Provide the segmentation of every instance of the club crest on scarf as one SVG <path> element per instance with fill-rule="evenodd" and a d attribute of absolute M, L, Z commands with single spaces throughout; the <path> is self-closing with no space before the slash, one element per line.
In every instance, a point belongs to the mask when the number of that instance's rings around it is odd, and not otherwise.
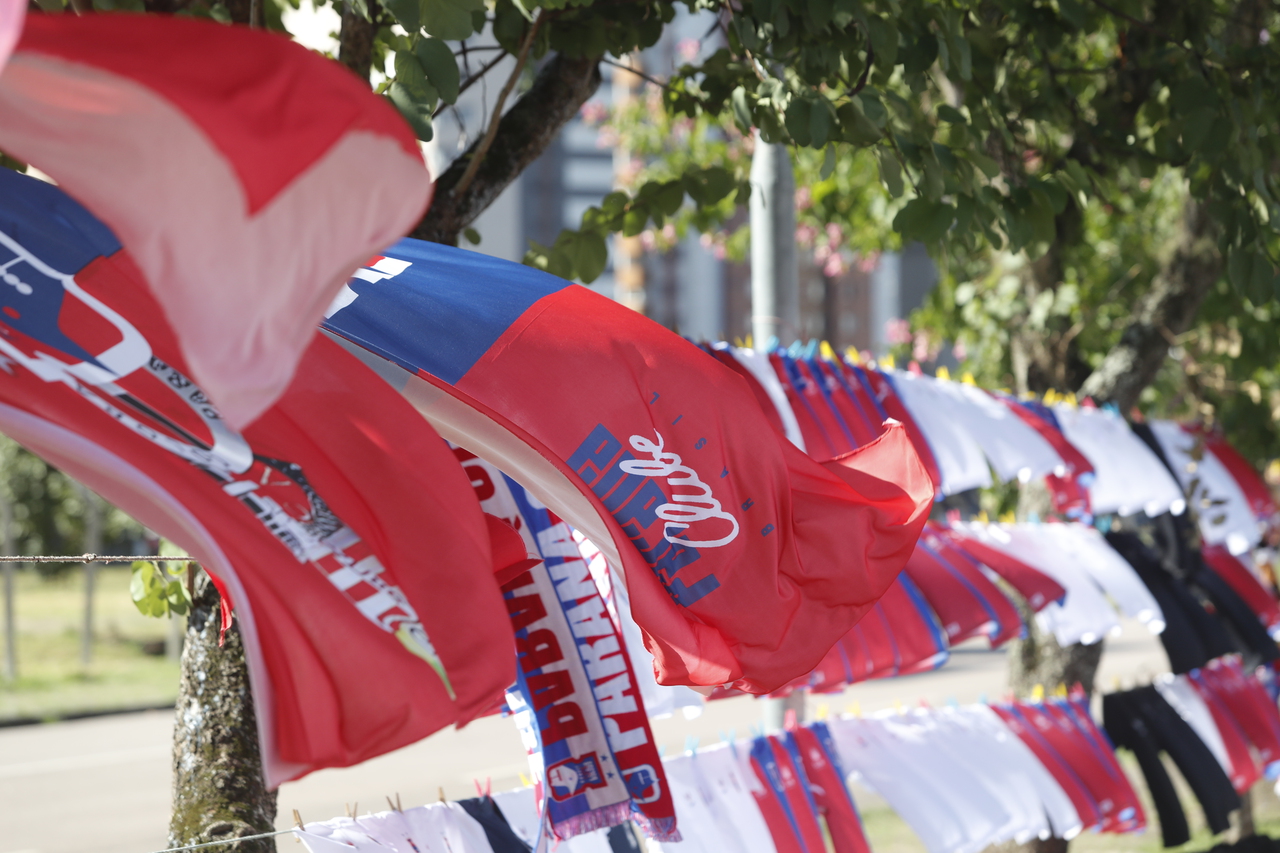
<path fill-rule="evenodd" d="M 377 628 L 395 636 L 405 648 L 431 666 L 452 698 L 456 698 L 445 669 L 412 604 L 366 542 L 330 510 L 297 463 L 256 454 L 242 435 L 231 429 L 201 389 L 175 367 L 156 357 L 145 336 L 119 313 L 83 289 L 72 275 L 59 271 L 57 257 L 42 257 L 0 230 L 0 353 L 6 373 L 25 368 L 47 383 L 63 383 L 107 417 L 213 477 L 226 495 L 238 501 L 301 563 L 313 565 L 349 603 Z M 172 399 L 160 399 L 171 394 L 181 403 L 175 410 Z"/>
<path fill-rule="evenodd" d="M 612 620 L 570 528 L 496 468 L 460 447 L 454 449 L 485 511 L 509 522 L 524 538 L 529 552 L 541 555 L 543 562 L 503 585 L 518 655 L 517 682 L 507 693 L 507 703 L 518 724 L 545 810 L 544 820 L 560 839 L 634 819 L 646 834 L 660 840 L 676 840 L 674 808 L 634 674 L 619 630 Z"/>

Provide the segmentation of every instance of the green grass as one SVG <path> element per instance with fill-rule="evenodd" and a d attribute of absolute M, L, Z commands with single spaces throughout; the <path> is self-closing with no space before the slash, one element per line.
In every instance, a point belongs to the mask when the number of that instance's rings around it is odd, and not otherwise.
<path fill-rule="evenodd" d="M 1158 822 L 1144 779 L 1130 753 L 1120 751 L 1121 761 L 1142 801 L 1148 820 L 1148 828 L 1139 834 L 1116 835 L 1085 832 L 1073 840 L 1068 849 L 1073 853 L 1156 853 L 1164 850 Z M 874 853 L 927 853 L 924 846 L 908 825 L 879 798 L 859 796 L 864 792 L 854 789 L 870 846 Z M 1174 766 L 1166 760 L 1192 831 L 1192 839 L 1187 845 L 1169 849 L 1177 853 L 1197 853 L 1208 850 L 1220 840 L 1232 840 L 1234 831 L 1215 837 L 1208 830 L 1197 800 Z M 1272 783 L 1262 781 L 1251 791 L 1256 832 L 1274 837 L 1280 836 L 1280 800 L 1272 789 Z M 1012 853 L 1021 849 L 1011 843 L 990 848 L 985 853 Z"/>
<path fill-rule="evenodd" d="M 95 600 L 95 636 L 91 663 L 86 667 L 81 664 L 81 628 L 84 604 L 84 575 L 79 567 L 54 580 L 45 580 L 31 570 L 17 571 L 16 596 L 18 680 L 6 684 L 0 671 L 0 721 L 22 718 L 51 719 L 73 714 L 163 704 L 176 699 L 179 665 L 162 656 L 144 654 L 143 643 L 162 641 L 168 632 L 167 622 L 142 616 L 130 600 L 128 589 L 130 574 L 128 566 L 99 567 Z"/>

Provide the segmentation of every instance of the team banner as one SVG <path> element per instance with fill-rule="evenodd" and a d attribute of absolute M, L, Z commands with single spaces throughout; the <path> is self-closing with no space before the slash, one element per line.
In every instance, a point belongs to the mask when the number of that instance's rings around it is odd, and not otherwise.
<path fill-rule="evenodd" d="M 679 841 L 673 803 L 621 632 L 614 624 L 570 528 L 518 484 L 467 450 L 454 448 L 486 512 L 506 521 L 525 537 L 529 553 L 543 561 L 509 580 L 502 588 L 516 638 L 518 661 L 516 682 L 507 699 L 522 734 L 544 809 L 544 824 L 560 839 L 634 820 L 646 834 L 661 841 Z"/>
<path fill-rule="evenodd" d="M 419 220 L 431 196 L 431 182 L 414 135 L 393 107 L 340 65 L 276 33 L 174 15 L 70 14 L 16 14 L 11 0 L 0 0 L 0 150 L 43 171 L 109 226 L 127 249 L 164 316 L 182 334 L 178 344 L 189 370 L 234 429 L 246 427 L 284 392 L 325 308 L 360 262 L 407 231 Z M 22 29 L 6 66 L 4 55 Z"/>
<path fill-rule="evenodd" d="M 469 719 L 493 706 L 513 677 L 513 644 L 493 570 L 490 529 L 464 474 L 444 443 L 399 396 L 338 347 L 318 335 L 307 348 L 304 364 L 282 397 L 247 430 L 236 432 L 192 377 L 174 334 L 132 260 L 109 230 L 56 187 L 0 168 L 0 430 L 198 558 L 233 599 L 245 643 L 267 780 L 272 786 L 322 767 L 351 765 L 420 739 L 446 725 Z"/>
<path fill-rule="evenodd" d="M 832 645 L 865 613 L 897 576 L 915 544 L 933 495 L 932 484 L 900 426 L 892 425 L 875 442 L 821 466 L 776 434 L 741 376 L 677 335 L 603 296 L 526 266 L 406 238 L 352 279 L 330 309 L 324 328 L 386 361 L 382 372 L 445 437 L 499 466 L 598 546 L 624 574 L 634 618 L 646 635 L 661 684 L 731 685 L 752 693 L 767 692 L 812 669 Z"/>

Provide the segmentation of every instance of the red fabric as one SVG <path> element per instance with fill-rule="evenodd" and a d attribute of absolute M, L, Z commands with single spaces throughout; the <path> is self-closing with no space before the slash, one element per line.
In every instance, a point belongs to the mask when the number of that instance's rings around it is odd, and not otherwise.
<path fill-rule="evenodd" d="M 1121 766 L 1109 739 L 1098 727 L 1092 718 L 1088 700 L 1079 684 L 1072 688 L 1071 700 L 1054 700 L 1053 704 L 1069 713 L 1072 721 L 1096 747 L 1096 754 L 1108 768 L 1112 777 L 1123 790 L 1123 797 L 1127 808 L 1133 808 L 1133 813 L 1126 820 L 1124 832 L 1138 831 L 1146 826 L 1146 816 L 1141 804 L 1141 799 Z"/>
<path fill-rule="evenodd" d="M 1104 816 L 1101 830 L 1107 832 L 1131 832 L 1145 826 L 1145 816 L 1136 793 L 1116 761 L 1112 750 L 1106 747 L 1091 719 L 1086 724 L 1077 712 L 1056 701 L 1041 703 L 1020 703 L 1019 708 L 1029 722 L 1039 730 L 1082 780 Z"/>
<path fill-rule="evenodd" d="M 1200 679 L 1193 676 L 1189 679 L 1192 686 L 1208 707 L 1225 746 L 1230 764 L 1228 775 L 1237 793 L 1243 794 L 1263 777 L 1251 753 L 1249 740 L 1223 700 Z"/>
<path fill-rule="evenodd" d="M 752 757 L 751 766 L 756 778 L 756 786 L 751 786 L 751 792 L 771 835 L 777 853 L 809 853 L 793 830 L 782 804 L 774 793 L 764 770 L 756 759 Z"/>
<path fill-rule="evenodd" d="M 282 34 L 182 17 L 105 13 L 85 17 L 35 14 L 29 16 L 17 50 L 49 55 L 97 67 L 153 90 L 178 107 L 212 142 L 232 166 L 244 187 L 249 215 L 257 213 L 339 139 L 355 129 L 395 139 L 406 153 L 419 157 L 417 144 L 396 111 L 381 99 L 370 98 L 367 87 L 345 69 L 321 57 L 307 58 L 308 52 Z M 313 93 L 324 91 L 324 97 L 299 97 L 298 82 L 303 77 Z M 251 79 L 261 85 L 244 85 Z"/>
<path fill-rule="evenodd" d="M 1199 670 L 1192 677 L 1217 696 L 1240 727 L 1254 748 L 1264 768 L 1280 760 L 1280 713 L 1260 683 L 1241 672 L 1238 661 L 1231 659 L 1220 659 Z"/>
<path fill-rule="evenodd" d="M 785 736 L 770 735 L 768 740 L 779 769 L 785 797 L 798 826 L 804 846 L 812 853 L 824 853 L 826 847 L 811 792 L 811 788 L 802 768 L 793 759 L 791 752 L 784 743 Z"/>
<path fill-rule="evenodd" d="M 1103 816 L 1088 789 L 1065 758 L 1017 712 L 1020 706 L 992 705 L 992 709 L 1027 746 L 1063 789 L 1075 808 L 1085 828 L 1093 828 L 1102 825 Z"/>
<path fill-rule="evenodd" d="M 1206 563 L 1217 574 L 1241 597 L 1270 632 L 1280 629 L 1280 605 L 1275 598 L 1262 584 L 1246 565 L 1221 545 L 1204 545 L 1201 550 Z"/>
<path fill-rule="evenodd" d="M 860 818 L 844 781 L 834 762 L 834 758 L 810 729 L 800 726 L 790 733 L 794 738 L 812 794 L 830 835 L 835 853 L 871 853 Z"/>
<path fill-rule="evenodd" d="M 840 370 L 859 405 L 874 425 L 879 424 L 878 430 L 884 428 L 879 414 L 879 410 L 867 387 L 858 376 L 854 369 L 841 360 L 833 365 L 835 369 Z M 926 465 L 934 464 L 932 458 Z"/>
<path fill-rule="evenodd" d="M 869 415 L 862 410 L 859 403 L 846 391 L 841 381 L 836 375 L 838 367 L 823 359 L 815 359 L 805 363 L 806 368 L 815 362 L 821 374 L 817 379 L 826 385 L 830 399 L 830 405 L 834 407 L 838 415 L 850 431 L 857 446 L 863 446 L 874 440 L 880 434 L 880 430 L 876 429 L 874 421 L 869 420 Z"/>
<path fill-rule="evenodd" d="M 1236 481 L 1245 495 L 1256 517 L 1260 520 L 1269 522 L 1277 513 L 1277 507 L 1270 488 L 1254 466 L 1229 444 L 1223 436 L 1219 433 L 1191 426 L 1184 426 L 1189 430 L 1204 437 L 1206 446 L 1224 466 Z"/>
<path fill-rule="evenodd" d="M 807 454 L 817 461 L 827 461 L 851 449 L 839 434 L 839 430 L 821 396 L 820 390 L 810 382 L 797 383 L 792 380 L 782 356 L 775 352 L 769 354 L 768 358 L 776 373 L 794 413 L 804 441 Z"/>
<path fill-rule="evenodd" d="M 940 490 L 941 476 L 936 460 L 926 438 L 907 407 L 896 394 L 890 381 L 879 371 L 863 367 L 862 372 L 876 400 L 889 416 L 903 424 L 912 443 L 926 467 L 936 493 Z"/>
<path fill-rule="evenodd" d="M 1065 589 L 1048 575 L 1003 552 L 953 530 L 948 530 L 944 533 L 954 546 L 997 573 L 1025 598 L 1036 612 L 1053 602 L 1061 600 L 1066 594 Z"/>
<path fill-rule="evenodd" d="M 444 443 L 400 396 L 334 343 L 316 336 L 286 394 L 239 438 L 216 431 L 221 421 L 198 387 L 182 376 L 187 369 L 176 340 L 133 263 L 122 250 L 74 272 L 77 286 L 119 314 L 115 321 L 67 293 L 61 317 L 67 345 L 44 344 L 6 326 L 4 341 L 19 351 L 42 353 L 47 382 L 20 363 L 11 363 L 0 387 L 0 428 L 191 554 L 223 583 L 235 605 L 246 644 L 268 781 L 272 786 L 320 768 L 355 764 L 418 740 L 451 723 L 464 722 L 485 710 L 514 678 L 514 646 L 492 571 L 489 533 L 466 478 Z M 126 330 L 141 335 L 141 355 L 102 386 L 52 366 L 84 363 L 65 349 L 84 342 L 95 355 L 122 338 Z M 443 669 L 429 663 L 430 650 L 392 633 L 411 629 L 414 612 Z M 9 268 L 37 282 L 29 266 Z"/>
<path fill-rule="evenodd" d="M 946 541 L 937 535 L 937 527 L 930 523 L 905 570 L 920 589 L 946 630 L 948 643 L 953 646 L 973 636 L 986 636 L 993 648 L 1021 635 L 1022 621 L 1016 608 L 992 581 L 987 578 L 976 564 L 956 549 L 945 552 Z"/>
<path fill-rule="evenodd" d="M 455 384 L 421 374 L 472 413 L 480 412 L 509 436 L 511 454 L 503 469 L 536 451 L 538 464 L 554 463 L 561 479 L 547 489 L 573 489 L 578 508 L 590 504 L 596 515 L 577 518 L 562 504 L 557 513 L 590 535 L 607 532 L 621 559 L 634 617 L 654 655 L 658 679 L 663 684 L 732 685 L 752 693 L 768 693 L 810 670 L 891 585 L 913 548 L 933 496 L 927 476 L 901 429 L 890 429 L 873 444 L 820 466 L 774 433 L 742 378 L 686 341 L 616 303 L 581 287 L 566 287 L 540 298 L 502 333 Z M 696 481 L 717 513 L 699 511 L 686 531 L 655 514 L 679 511 L 677 486 Z M 574 394 L 591 405 L 548 404 L 549 377 L 571 377 Z M 669 463 L 691 473 L 655 473 Z"/>

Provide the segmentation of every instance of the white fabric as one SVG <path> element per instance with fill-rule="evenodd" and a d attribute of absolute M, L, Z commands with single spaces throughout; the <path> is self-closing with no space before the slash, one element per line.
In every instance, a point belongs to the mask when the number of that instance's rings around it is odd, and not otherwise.
<path fill-rule="evenodd" d="M 1068 564 L 1082 568 L 1123 613 L 1143 623 L 1156 635 L 1165 629 L 1165 619 L 1158 603 L 1130 564 L 1113 549 L 1096 529 L 1082 524 L 1055 524 L 1017 525 L 1019 534 L 1041 544 L 1041 556 L 1050 565 Z"/>
<path fill-rule="evenodd" d="M 1262 530 L 1242 489 L 1228 470 L 1208 448 L 1201 446 L 1202 456 L 1198 461 L 1191 456 L 1198 440 L 1173 421 L 1153 420 L 1148 423 L 1197 513 L 1199 528 L 1205 541 L 1210 544 L 1222 544 L 1234 555 L 1246 554 L 1262 540 Z"/>
<path fill-rule="evenodd" d="M 1025 482 L 1056 472 L 1065 472 L 1065 463 L 1054 448 L 1038 433 L 1019 418 L 1004 404 L 979 388 L 963 383 L 935 380 L 935 388 L 951 399 L 957 422 L 981 448 L 1002 482 L 1016 479 Z"/>
<path fill-rule="evenodd" d="M 1204 700 L 1185 675 L 1174 675 L 1166 673 L 1154 679 L 1153 685 L 1165 700 L 1191 728 L 1212 753 L 1229 778 L 1234 774 L 1227 749 L 1211 712 Z"/>
<path fill-rule="evenodd" d="M 677 853 L 717 853 L 725 849 L 737 849 L 722 832 L 703 790 L 694 766 L 696 761 L 693 755 L 687 754 L 663 762 L 664 771 L 675 808 L 677 823 L 682 838 L 680 842 L 652 842 L 647 846 L 654 851 L 673 851 Z"/>
<path fill-rule="evenodd" d="M 310 853 L 385 853 L 389 853 L 390 849 L 371 839 L 352 825 L 348 826 L 330 826 L 341 819 L 331 821 L 307 824 L 304 830 L 296 830 L 295 835 L 299 838 Z M 346 819 L 347 824 L 351 824 L 350 820 Z"/>
<path fill-rule="evenodd" d="M 1091 505 L 1095 514 L 1118 512 L 1127 516 L 1142 510 L 1153 517 L 1167 511 L 1180 514 L 1186 506 L 1182 489 L 1152 450 L 1131 431 L 1124 419 L 1111 410 L 1056 404 L 1053 410 L 1064 435 L 1089 461 L 1095 469 L 1095 477 L 1089 488 Z"/>
<path fill-rule="evenodd" d="M 1056 580 L 1067 591 L 1063 601 L 1051 603 L 1037 614 L 1037 623 L 1042 630 L 1053 634 L 1058 643 L 1064 646 L 1076 643 L 1093 644 L 1119 628 L 1120 624 L 1115 611 L 1087 571 L 1071 560 L 1057 559 L 1052 550 L 1042 547 L 1036 538 L 1022 533 L 1018 525 L 1010 526 L 963 522 L 954 526 L 957 531 L 1020 560 Z"/>
<path fill-rule="evenodd" d="M 539 833 L 539 819 L 538 808 L 533 788 L 528 787 L 491 795 L 495 802 L 514 832 L 534 850 L 538 851 Z M 600 829 L 562 841 L 550 839 L 544 848 L 555 853 L 613 853 L 608 840 L 608 829 Z"/>
<path fill-rule="evenodd" d="M 941 480 L 940 489 L 945 496 L 976 488 L 984 488 L 992 485 L 991 472 L 982 449 L 966 430 L 961 427 L 954 411 L 956 406 L 949 395 L 938 390 L 939 382 L 932 378 L 901 371 L 890 371 L 894 388 L 924 435 L 938 466 Z"/>
<path fill-rule="evenodd" d="M 579 551 L 589 568 L 614 622 L 621 630 L 647 716 L 651 718 L 671 717 L 678 708 L 686 719 L 694 719 L 702 713 L 705 698 L 689 687 L 660 685 L 656 680 L 653 656 L 644 645 L 641 631 L 632 616 L 627 589 L 617 578 L 616 572 L 600 550 L 576 529 L 573 535 Z"/>
<path fill-rule="evenodd" d="M 751 786 L 758 784 L 755 774 L 748 768 L 745 772 L 739 758 L 728 744 L 721 744 L 698 751 L 694 763 L 694 770 L 699 787 L 724 841 L 721 850 L 734 850 L 743 853 L 777 853 L 767 825 L 751 792 Z M 742 741 L 737 748 L 738 755 L 745 755 L 746 744 Z"/>
<path fill-rule="evenodd" d="M 987 732 L 987 746 L 993 762 L 992 768 L 1010 787 L 1032 791 L 1042 806 L 1053 835 L 1070 841 L 1084 828 L 1079 815 L 1069 797 L 1050 773 L 1020 738 L 1013 734 L 995 712 L 985 705 L 977 704 L 957 708 L 955 713 L 976 729 Z"/>
<path fill-rule="evenodd" d="M 759 353 L 751 349 L 735 347 L 725 344 L 716 344 L 717 348 L 723 347 L 759 381 L 775 406 L 783 425 L 786 437 L 802 451 L 806 450 L 802 434 L 798 422 L 779 379 L 766 354 Z"/>

